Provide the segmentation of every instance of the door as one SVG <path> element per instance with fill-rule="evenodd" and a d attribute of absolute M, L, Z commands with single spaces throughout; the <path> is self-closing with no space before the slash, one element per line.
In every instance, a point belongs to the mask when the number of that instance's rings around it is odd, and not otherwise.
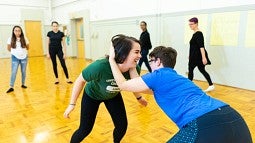
<path fill-rule="evenodd" d="M 30 21 L 26 20 L 25 23 L 25 36 L 28 38 L 29 42 L 29 46 L 28 55 L 29 57 L 38 56 L 44 56 L 43 52 L 42 37 L 41 21 Z"/>
<path fill-rule="evenodd" d="M 77 47 L 77 58 L 83 58 L 84 60 L 85 56 L 85 52 L 84 39 L 84 34 L 83 23 L 83 19 L 81 18 L 77 19 L 76 20 L 76 31 Z"/>

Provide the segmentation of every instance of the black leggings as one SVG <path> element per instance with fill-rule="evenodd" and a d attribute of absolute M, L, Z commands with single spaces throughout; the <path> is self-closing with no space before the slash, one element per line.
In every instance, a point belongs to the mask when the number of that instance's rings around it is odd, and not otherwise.
<path fill-rule="evenodd" d="M 113 133 L 114 143 L 119 143 L 125 134 L 127 129 L 127 119 L 126 112 L 124 104 L 122 97 L 120 93 L 115 97 L 111 99 L 102 101 L 91 99 L 84 91 L 84 94 L 82 98 L 81 108 L 80 121 L 80 125 L 78 129 L 79 130 L 76 130 L 72 136 L 71 141 L 71 143 L 80 143 L 91 131 L 93 127 L 96 117 L 99 106 L 101 102 L 105 102 L 104 103 L 107 109 L 110 114 L 115 127 Z"/>
<path fill-rule="evenodd" d="M 141 68 L 143 62 L 144 62 L 149 72 L 152 72 L 151 68 L 149 64 L 147 56 L 149 52 L 148 50 L 142 50 L 141 53 L 142 57 L 140 59 L 138 63 L 138 64 Z"/>
<path fill-rule="evenodd" d="M 191 143 L 252 143 L 252 140 L 250 132 L 247 125 L 242 117 L 239 113 L 229 106 L 226 106 L 222 107 L 205 114 L 194 120 L 189 123 L 182 128 L 180 130 L 175 136 L 168 141 L 168 143 L 182 143 L 186 142 Z"/>
<path fill-rule="evenodd" d="M 200 64 L 202 65 L 189 64 L 188 70 L 189 70 L 188 74 L 188 78 L 192 81 L 194 76 L 194 73 L 193 72 L 196 66 L 197 66 L 199 70 L 203 75 L 206 79 L 209 85 L 210 86 L 214 84 L 212 82 L 210 76 L 206 71 L 205 69 L 205 65 Z"/>
<path fill-rule="evenodd" d="M 54 73 L 56 78 L 58 78 L 57 64 L 56 57 L 57 55 L 59 59 L 62 67 L 64 71 L 65 75 L 67 79 L 69 78 L 68 71 L 65 63 L 65 59 L 63 57 L 63 51 L 61 50 L 57 50 L 59 51 L 50 51 L 50 57 L 52 62 L 53 68 Z"/>

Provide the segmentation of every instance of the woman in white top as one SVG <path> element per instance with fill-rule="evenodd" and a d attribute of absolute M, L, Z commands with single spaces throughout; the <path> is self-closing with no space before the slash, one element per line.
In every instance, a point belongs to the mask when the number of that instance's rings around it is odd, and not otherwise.
<path fill-rule="evenodd" d="M 11 71 L 11 76 L 10 87 L 7 92 L 8 93 L 14 91 L 14 83 L 15 81 L 18 68 L 19 64 L 21 66 L 22 78 L 22 82 L 21 87 L 23 88 L 27 88 L 27 86 L 25 84 L 26 73 L 27 59 L 27 52 L 29 48 L 29 43 L 27 39 L 26 39 L 20 26 L 14 26 L 12 32 L 12 37 L 9 38 L 7 42 L 7 48 L 11 53 L 12 66 Z"/>

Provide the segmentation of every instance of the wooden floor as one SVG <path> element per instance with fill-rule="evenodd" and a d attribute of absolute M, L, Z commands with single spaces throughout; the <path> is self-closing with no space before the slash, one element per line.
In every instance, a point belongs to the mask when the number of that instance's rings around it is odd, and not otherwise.
<path fill-rule="evenodd" d="M 66 83 L 63 71 L 60 65 L 58 66 L 60 81 L 60 85 L 55 85 L 53 72 L 50 60 L 43 57 L 30 58 L 27 70 L 27 89 L 21 89 L 21 76 L 20 71 L 18 72 L 13 93 L 5 94 L 9 87 L 11 64 L 9 59 L 0 59 L 0 74 L 1 78 L 0 83 L 0 143 L 68 143 L 73 132 L 78 128 L 81 96 L 78 100 L 76 108 L 72 114 L 70 119 L 63 118 L 63 113 L 69 102 L 72 86 Z M 121 143 L 164 143 L 175 134 L 178 130 L 174 123 L 168 119 L 164 113 L 158 108 L 152 95 L 144 95 L 150 103 L 147 107 L 141 107 L 134 97 L 131 93 L 123 92 L 123 95 L 128 117 L 129 126 L 127 132 Z M 246 121 L 250 129 L 254 141 L 255 139 L 255 91 L 250 91 L 234 88 L 216 85 L 216 90 L 210 93 L 210 96 L 220 99 L 228 103 L 242 114 Z M 100 107 L 94 127 L 91 133 L 83 142 L 94 143 L 112 143 L 112 137 L 113 124 L 109 115 L 103 103 Z M 90 63 L 80 59 L 67 59 L 67 64 L 71 79 L 75 80 L 83 68 Z M 195 81 L 202 88 L 206 88 L 207 83 Z"/>

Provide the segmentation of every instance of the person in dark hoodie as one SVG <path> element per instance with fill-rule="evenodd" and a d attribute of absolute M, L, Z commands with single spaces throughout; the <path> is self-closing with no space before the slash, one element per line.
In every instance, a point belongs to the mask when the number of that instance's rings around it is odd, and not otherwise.
<path fill-rule="evenodd" d="M 149 72 L 151 72 L 151 68 L 149 64 L 147 56 L 148 56 L 149 51 L 152 47 L 150 39 L 150 35 L 147 29 L 147 23 L 145 21 L 141 21 L 140 23 L 140 27 L 142 31 L 141 35 L 140 36 L 141 52 L 142 57 L 141 58 L 138 63 L 138 64 L 141 68 L 143 62 L 144 62 Z"/>

